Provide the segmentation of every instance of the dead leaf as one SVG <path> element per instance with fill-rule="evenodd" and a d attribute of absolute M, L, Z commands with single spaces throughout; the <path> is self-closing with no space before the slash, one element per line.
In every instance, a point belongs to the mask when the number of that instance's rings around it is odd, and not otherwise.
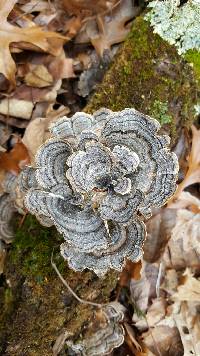
<path fill-rule="evenodd" d="M 197 213 L 199 212 L 200 200 L 190 193 L 188 192 L 182 191 L 184 192 L 181 192 L 178 198 L 174 202 L 170 203 L 169 209 L 181 209 L 186 208 L 191 211 L 195 213 Z"/>
<path fill-rule="evenodd" d="M 177 327 L 182 343 L 184 350 L 184 355 L 200 355 L 200 319 L 198 311 L 198 306 L 193 303 L 181 302 L 176 301 L 175 303 L 168 308 L 170 312 L 169 316 L 164 319 L 160 322 L 160 326 L 168 327 L 172 328 Z M 174 344 L 174 339 L 173 342 Z"/>
<path fill-rule="evenodd" d="M 158 326 L 156 327 L 151 329 L 147 332 L 142 334 L 144 343 L 147 347 L 154 355 L 159 356 L 183 356 L 184 353 L 182 344 L 178 329 L 176 327 L 162 326 Z"/>
<path fill-rule="evenodd" d="M 10 136 L 12 132 L 11 128 L 6 125 L 2 123 L 0 123 L 0 147 L 1 147 L 0 151 L 4 148 L 2 147 L 6 142 Z"/>
<path fill-rule="evenodd" d="M 131 298 L 135 307 L 135 311 L 132 319 L 135 324 L 140 323 L 140 322 L 146 313 L 148 308 L 151 303 L 153 299 L 159 296 L 159 289 L 158 284 L 160 285 L 161 281 L 163 277 L 164 270 L 160 271 L 159 264 L 154 264 L 143 262 L 141 273 L 141 279 L 137 280 L 131 279 L 130 286 Z M 145 321 L 145 328 L 147 328 L 147 325 Z"/>
<path fill-rule="evenodd" d="M 134 356 L 135 354 L 135 352 L 138 351 L 141 353 L 142 352 L 142 348 L 140 344 L 138 342 L 136 338 L 136 336 L 134 330 L 128 323 L 124 322 L 123 324 L 127 334 L 125 338 L 126 343 L 128 344 L 130 349 L 132 350 Z"/>
<path fill-rule="evenodd" d="M 111 10 L 114 3 L 118 0 L 111 0 L 107 1 L 103 0 L 97 0 L 94 2 L 90 0 L 75 0 L 71 1 L 67 0 L 63 0 L 62 2 L 65 9 L 69 14 L 75 14 L 80 16 L 83 17 L 86 15 L 97 14 L 100 12 L 107 10 Z"/>
<path fill-rule="evenodd" d="M 172 268 L 173 269 L 167 269 L 165 272 L 165 277 L 163 282 L 161 286 L 161 288 L 167 292 L 170 296 L 175 294 L 174 293 L 177 291 L 178 282 L 179 284 L 178 278 L 178 274 L 176 270 Z"/>
<path fill-rule="evenodd" d="M 15 4 L 16 4 L 17 0 L 1 0 L 0 19 L 0 72 L 10 81 L 13 86 L 15 85 L 15 78 L 16 66 L 10 52 L 10 44 L 25 43 L 29 43 L 35 46 L 35 50 L 37 48 L 41 50 L 49 52 L 55 55 L 59 53 L 58 48 L 53 47 L 49 44 L 48 39 L 56 38 L 57 41 L 67 39 L 57 33 L 47 31 L 43 31 L 40 27 L 34 26 L 23 28 L 18 27 L 14 26 L 7 21 L 8 16 Z"/>
<path fill-rule="evenodd" d="M 50 10 L 50 3 L 47 2 L 42 0 L 38 1 L 39 0 L 31 0 L 27 2 L 26 2 L 21 6 L 21 10 L 22 10 L 26 13 L 39 12 L 43 11 L 47 11 Z"/>
<path fill-rule="evenodd" d="M 179 312 L 175 315 L 173 316 L 176 322 L 181 338 L 184 349 L 184 355 L 200 355 L 200 319 L 198 311 L 198 308 L 194 307 L 191 303 L 181 303 L 181 307 Z"/>
<path fill-rule="evenodd" d="M 181 270 L 186 268 L 187 267 L 196 267 L 200 266 L 200 258 L 197 254 L 195 250 L 191 250 L 185 251 L 183 247 L 183 240 L 181 239 L 175 241 L 171 238 L 166 249 L 162 257 L 162 260 L 165 265 L 166 268 L 174 268 L 177 270 Z"/>
<path fill-rule="evenodd" d="M 58 79 L 71 78 L 75 77 L 75 75 L 73 67 L 73 59 L 69 58 L 66 58 L 65 54 L 63 52 L 63 55 L 55 58 L 50 62 L 49 66 L 49 70 L 53 77 L 58 80 Z"/>
<path fill-rule="evenodd" d="M 22 140 L 23 143 L 26 147 L 29 153 L 30 158 L 32 163 L 34 162 L 34 158 L 36 153 L 38 149 L 50 136 L 50 134 L 48 128 L 50 124 L 51 123 L 57 120 L 53 118 L 47 119 L 49 118 L 36 118 L 30 122 L 25 131 L 25 133 Z"/>
<path fill-rule="evenodd" d="M 76 36 L 80 29 L 81 29 L 82 23 L 81 19 L 78 15 L 78 17 L 72 16 L 74 17 L 69 18 L 69 20 L 65 23 L 64 30 L 71 39 L 75 36 Z"/>
<path fill-rule="evenodd" d="M 52 85 L 53 81 L 53 77 L 52 76 L 44 65 L 30 65 L 30 72 L 26 74 L 25 79 L 25 83 L 30 86 L 35 87 L 41 88 L 46 87 Z"/>
<path fill-rule="evenodd" d="M 140 261 L 136 263 L 132 262 L 131 260 L 127 260 L 125 267 L 124 267 L 122 272 L 120 275 L 119 285 L 120 287 L 124 287 L 128 286 L 131 279 L 138 280 L 141 278 L 140 272 L 142 267 L 142 262 Z"/>
<path fill-rule="evenodd" d="M 36 118 L 31 121 L 27 127 L 24 134 L 22 141 L 23 143 L 26 147 L 28 151 L 32 164 L 34 164 L 34 158 L 36 153 L 38 149 L 50 136 L 49 128 L 50 124 L 54 122 L 60 117 L 66 115 L 69 111 L 69 109 L 65 107 L 61 106 L 57 111 L 53 110 L 52 106 L 49 106 L 48 110 L 46 112 L 46 116 L 48 117 L 42 118 Z"/>
<path fill-rule="evenodd" d="M 22 168 L 24 166 L 29 164 L 30 160 L 27 148 L 26 147 L 23 143 L 19 141 L 15 145 L 9 152 L 0 153 L 0 170 L 4 170 L 8 172 L 12 172 L 13 174 L 17 175 Z"/>
<path fill-rule="evenodd" d="M 196 251 L 197 255 L 200 255 L 200 213 L 198 214 L 192 212 L 186 209 L 179 209 L 177 212 L 176 224 L 172 231 L 172 238 L 174 241 L 181 240 L 182 238 L 183 245 L 183 249 L 185 252 L 190 251 Z M 200 206 L 199 204 L 199 208 L 200 210 Z"/>
<path fill-rule="evenodd" d="M 144 244 L 144 259 L 148 262 L 153 262 L 157 261 L 161 257 L 168 242 L 171 236 L 171 231 L 175 224 L 176 218 L 176 212 L 177 211 L 165 208 L 161 208 L 154 212 L 152 217 L 148 220 L 146 224 L 147 228 L 147 237 Z"/>
<path fill-rule="evenodd" d="M 87 37 L 92 44 L 99 55 L 102 56 L 105 49 L 109 50 L 113 44 L 121 43 L 125 38 L 129 31 L 129 27 L 126 26 L 126 23 L 135 17 L 140 11 L 140 7 L 134 6 L 132 0 L 126 0 L 118 3 L 113 9 L 111 15 L 107 13 L 107 16 L 99 15 L 93 20 L 87 22 L 85 26 L 77 37 L 76 40 L 77 43 L 81 43 L 85 42 Z M 87 36 L 85 36 L 85 31 L 86 33 Z"/>
<path fill-rule="evenodd" d="M 19 100 L 14 98 L 4 98 L 0 103 L 0 113 L 7 116 L 12 116 L 28 120 L 31 118 L 32 113 L 34 105 L 32 101 L 23 100 Z"/>
<path fill-rule="evenodd" d="M 194 277 L 189 268 L 187 268 L 183 275 L 184 275 L 184 284 L 180 285 L 177 287 L 177 291 L 172 297 L 173 300 L 182 301 L 194 302 L 198 302 L 200 305 L 200 281 L 196 278 Z"/>
<path fill-rule="evenodd" d="M 193 136 L 192 139 L 192 146 L 188 162 L 188 170 L 184 179 L 178 187 L 177 191 L 172 200 L 169 204 L 175 200 L 185 188 L 195 183 L 199 183 L 200 181 L 200 153 L 199 155 L 200 149 L 200 130 L 197 130 L 195 126 L 194 125 L 191 127 Z"/>

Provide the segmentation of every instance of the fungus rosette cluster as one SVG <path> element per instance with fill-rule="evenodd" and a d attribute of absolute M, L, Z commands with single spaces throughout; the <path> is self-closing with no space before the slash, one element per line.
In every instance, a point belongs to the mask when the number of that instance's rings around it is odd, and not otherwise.
<path fill-rule="evenodd" d="M 133 261 L 138 261 L 142 255 L 142 247 L 145 236 L 145 226 L 142 219 L 151 216 L 151 207 L 160 207 L 175 193 L 178 168 L 176 155 L 168 150 L 169 137 L 164 135 L 158 135 L 159 122 L 132 109 L 126 109 L 120 112 L 113 112 L 106 109 L 102 109 L 91 115 L 80 112 L 69 118 L 63 117 L 50 127 L 52 138 L 45 142 L 38 152 L 35 159 L 35 167 L 27 167 L 21 175 L 21 184 L 26 192 L 25 203 L 27 209 L 37 217 L 41 223 L 47 226 L 55 225 L 59 232 L 63 234 L 65 241 L 61 246 L 61 252 L 64 258 L 68 260 L 69 266 L 76 271 L 81 271 L 87 268 L 91 269 L 100 276 L 104 274 L 111 268 L 120 271 L 124 264 L 126 257 Z"/>

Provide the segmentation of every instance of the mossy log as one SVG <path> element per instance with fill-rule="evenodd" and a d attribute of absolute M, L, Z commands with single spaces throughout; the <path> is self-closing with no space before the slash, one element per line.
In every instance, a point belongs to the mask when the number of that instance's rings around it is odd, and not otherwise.
<path fill-rule="evenodd" d="M 0 298 L 1 311 L 0 320 L 0 354 L 19 356 L 26 355 L 31 356 L 36 355 L 45 356 L 53 354 L 52 347 L 59 335 L 66 330 L 77 340 L 87 326 L 94 313 L 94 307 L 78 303 L 65 288 L 52 268 L 50 260 L 52 251 L 54 249 L 54 259 L 61 273 L 76 293 L 83 298 L 100 303 L 105 303 L 109 301 L 116 287 L 119 275 L 115 272 L 111 271 L 101 280 L 93 272 L 76 273 L 69 269 L 59 253 L 59 246 L 63 238 L 54 229 L 44 228 L 39 225 L 33 217 L 27 216 L 24 223 L 19 227 L 19 217 L 16 222 L 16 238 L 9 251 L 6 263 L 5 274 L 1 277 Z M 118 52 L 102 83 L 90 100 L 84 111 L 91 112 L 102 107 L 106 107 L 116 111 L 129 107 L 133 107 L 158 119 L 174 141 L 178 135 L 180 127 L 189 126 L 194 119 L 194 105 L 197 101 L 198 89 L 198 84 L 193 74 L 192 68 L 187 62 L 180 58 L 175 49 L 162 40 L 159 36 L 154 35 L 148 24 L 140 17 L 135 20 L 130 34 Z M 62 351 L 62 355 L 66 355 L 68 351 Z"/>

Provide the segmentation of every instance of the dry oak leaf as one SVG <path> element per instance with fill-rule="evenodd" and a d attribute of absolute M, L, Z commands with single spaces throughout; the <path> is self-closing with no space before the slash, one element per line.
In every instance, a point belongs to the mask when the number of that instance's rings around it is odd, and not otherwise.
<path fill-rule="evenodd" d="M 24 166 L 30 163 L 30 161 L 28 151 L 26 147 L 23 143 L 19 141 L 15 145 L 9 152 L 5 152 L 1 153 L 0 151 L 0 170 L 4 170 L 8 172 L 12 172 L 13 174 L 17 175 L 22 168 Z"/>
<path fill-rule="evenodd" d="M 0 72 L 10 81 L 12 85 L 15 85 L 15 78 L 16 66 L 10 52 L 10 45 L 13 43 L 20 43 L 18 42 L 26 43 L 30 43 L 40 49 L 40 50 L 47 51 L 55 55 L 58 54 L 58 47 L 55 48 L 48 43 L 48 39 L 56 38 L 64 40 L 66 38 L 54 32 L 47 31 L 43 31 L 40 27 L 34 26 L 23 28 L 18 27 L 11 24 L 7 21 L 7 18 L 17 1 L 18 0 L 1 0 L 0 17 Z"/>

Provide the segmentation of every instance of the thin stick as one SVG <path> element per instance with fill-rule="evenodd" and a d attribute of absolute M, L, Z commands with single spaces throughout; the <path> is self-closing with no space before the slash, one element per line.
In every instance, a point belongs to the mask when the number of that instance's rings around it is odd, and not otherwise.
<path fill-rule="evenodd" d="M 162 274 L 162 262 L 160 262 L 158 274 L 156 284 L 156 294 L 159 299 L 160 296 L 160 286 Z"/>
<path fill-rule="evenodd" d="M 62 282 L 69 291 L 74 297 L 77 301 L 83 304 L 86 304 L 101 308 L 104 305 L 102 304 L 101 304 L 85 300 L 77 296 L 77 295 L 71 288 L 62 276 L 59 271 L 56 265 L 53 261 L 53 253 L 52 251 L 51 260 L 51 264 L 53 268 L 56 272 L 58 276 Z"/>

